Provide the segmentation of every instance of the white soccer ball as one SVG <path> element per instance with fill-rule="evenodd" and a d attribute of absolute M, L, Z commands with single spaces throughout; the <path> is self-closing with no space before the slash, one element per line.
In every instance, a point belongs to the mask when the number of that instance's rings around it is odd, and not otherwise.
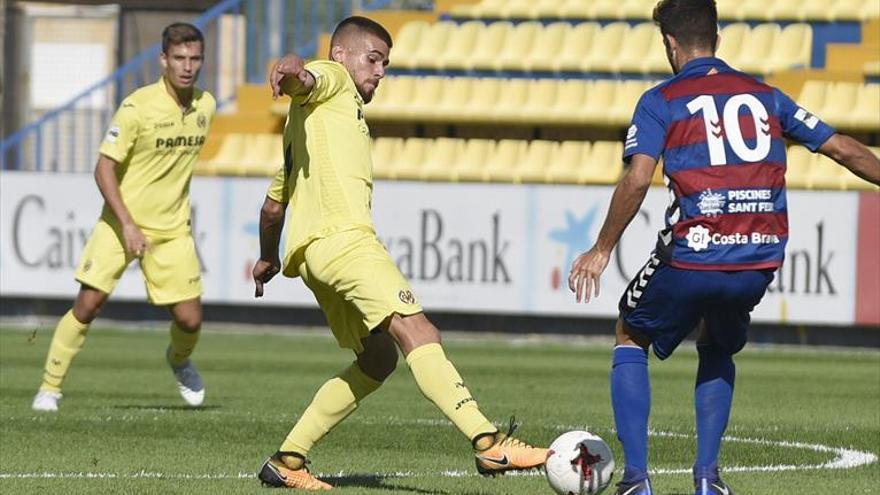
<path fill-rule="evenodd" d="M 558 495 L 593 495 L 601 493 L 610 483 L 615 466 L 612 452 L 607 444 L 598 436 L 586 431 L 569 431 L 556 438 L 550 446 L 545 465 L 546 476 L 550 485 Z"/>

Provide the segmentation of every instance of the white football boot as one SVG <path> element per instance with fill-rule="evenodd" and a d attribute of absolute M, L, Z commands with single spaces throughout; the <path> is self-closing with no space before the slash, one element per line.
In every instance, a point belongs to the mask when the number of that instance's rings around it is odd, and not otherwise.
<path fill-rule="evenodd" d="M 62 394 L 58 392 L 39 390 L 34 397 L 32 404 L 32 410 L 39 412 L 58 412 L 58 404 L 62 398 Z"/>
<path fill-rule="evenodd" d="M 169 347 L 166 352 L 166 359 L 174 374 L 178 387 L 178 392 L 188 405 L 195 407 L 202 405 L 204 401 L 205 393 L 205 388 L 201 377 L 193 363 L 188 359 L 181 367 L 174 367 L 168 358 L 172 349 Z"/>

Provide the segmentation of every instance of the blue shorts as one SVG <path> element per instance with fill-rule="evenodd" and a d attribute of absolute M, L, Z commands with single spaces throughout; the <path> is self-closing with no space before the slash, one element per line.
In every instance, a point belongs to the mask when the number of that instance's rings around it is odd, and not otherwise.
<path fill-rule="evenodd" d="M 630 283 L 619 303 L 620 318 L 632 329 L 649 337 L 657 358 L 664 359 L 671 355 L 684 338 L 694 330 L 702 318 L 714 343 L 733 355 L 745 346 L 751 310 L 759 303 L 772 279 L 774 270 L 724 271 L 706 271 L 678 269 L 665 264 L 652 254 L 651 258 Z"/>

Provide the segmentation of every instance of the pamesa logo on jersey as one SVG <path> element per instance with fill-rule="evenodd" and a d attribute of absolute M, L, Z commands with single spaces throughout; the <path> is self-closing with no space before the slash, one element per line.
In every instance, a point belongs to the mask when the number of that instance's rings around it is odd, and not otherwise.
<path fill-rule="evenodd" d="M 551 275 L 551 286 L 554 291 L 561 288 L 563 275 L 568 273 L 576 256 L 590 247 L 593 242 L 591 232 L 599 210 L 599 205 L 595 205 L 579 217 L 570 210 L 565 210 L 565 227 L 554 229 L 549 232 L 549 238 L 563 246 L 565 253 L 561 265 L 554 266 Z"/>

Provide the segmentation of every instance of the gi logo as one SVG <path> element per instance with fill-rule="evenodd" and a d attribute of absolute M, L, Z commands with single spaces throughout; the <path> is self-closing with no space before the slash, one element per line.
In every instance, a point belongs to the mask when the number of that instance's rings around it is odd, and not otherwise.
<path fill-rule="evenodd" d="M 416 302 L 415 297 L 410 290 L 400 290 L 398 296 L 401 301 L 406 304 L 415 304 Z"/>
<path fill-rule="evenodd" d="M 723 213 L 723 209 L 726 202 L 725 197 L 721 194 L 712 192 L 710 188 L 700 194 L 700 199 L 697 205 L 701 213 L 706 216 L 713 217 Z"/>
<path fill-rule="evenodd" d="M 690 228 L 686 238 L 688 243 L 687 246 L 697 252 L 701 251 L 707 248 L 710 241 L 710 233 L 709 229 L 701 225 L 697 225 Z"/>
<path fill-rule="evenodd" d="M 207 120 L 204 114 L 200 113 L 199 113 L 197 117 L 197 126 L 200 128 L 204 129 L 207 125 Z"/>

